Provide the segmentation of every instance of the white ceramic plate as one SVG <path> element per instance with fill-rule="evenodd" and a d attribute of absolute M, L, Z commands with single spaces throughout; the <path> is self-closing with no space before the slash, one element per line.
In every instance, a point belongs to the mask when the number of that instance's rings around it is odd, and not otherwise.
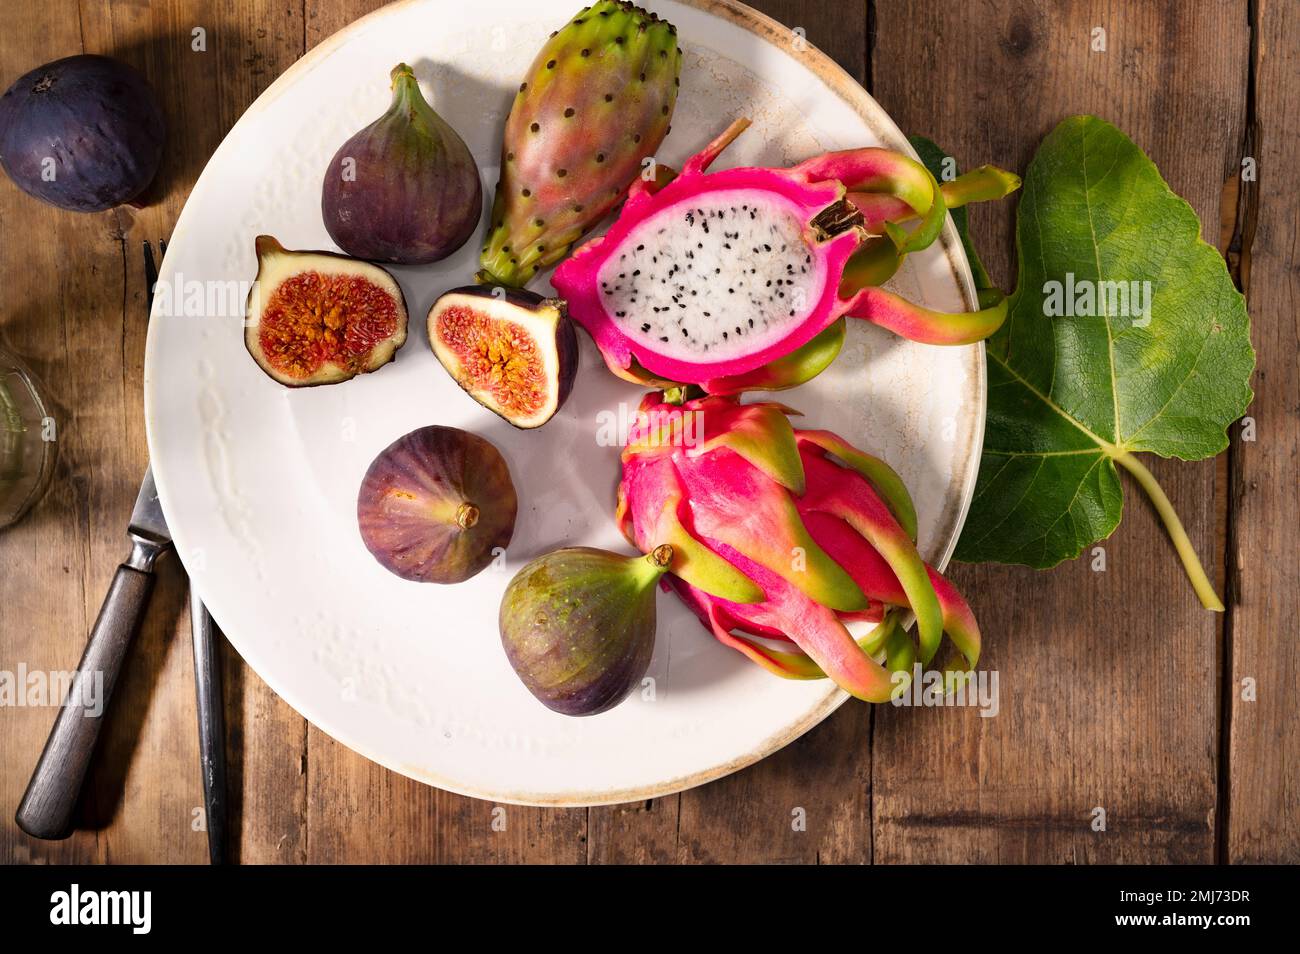
<path fill-rule="evenodd" d="M 149 441 L 159 492 L 184 565 L 232 644 L 267 683 L 317 727 L 364 755 L 406 775 L 449 790 L 504 802 L 573 806 L 650 798 L 706 782 L 759 760 L 816 725 L 847 698 L 828 682 L 790 682 L 772 676 L 716 642 L 673 597 L 661 595 L 653 700 L 636 695 L 611 712 L 588 719 L 565 718 L 542 708 L 513 676 L 499 643 L 495 618 L 502 589 L 523 562 L 563 544 L 627 550 L 611 519 L 619 451 L 597 440 L 611 413 L 632 413 L 640 392 L 608 375 L 585 334 L 576 389 L 561 413 L 540 431 L 519 433 L 465 396 L 435 361 L 426 342 L 423 317 L 439 291 L 471 280 L 478 241 L 436 266 L 395 270 L 411 310 L 411 336 L 394 364 L 342 385 L 293 391 L 271 382 L 244 352 L 237 285 L 255 275 L 254 235 L 270 232 L 291 248 L 332 248 L 320 216 L 320 184 L 328 159 L 349 136 L 385 110 L 390 67 L 410 61 L 434 107 L 461 132 L 480 164 L 488 197 L 495 185 L 501 128 L 514 88 L 545 36 L 572 16 L 577 0 L 506 0 L 458 5 L 414 0 L 382 8 L 314 49 L 259 98 L 218 149 L 190 196 L 168 248 L 146 350 L 145 399 Z M 741 113 L 755 122 L 718 164 L 790 164 L 822 150 L 881 143 L 906 149 L 897 127 L 851 79 L 795 34 L 738 4 L 699 1 L 649 3 L 678 27 L 685 58 L 673 130 L 659 157 L 674 166 Z M 902 473 L 918 504 L 922 553 L 942 566 L 953 548 L 973 488 L 983 430 L 984 380 L 982 347 L 947 349 L 915 345 L 852 321 L 847 344 L 833 367 L 811 384 L 782 396 L 813 422 L 885 457 Z M 505 454 L 520 494 L 520 514 L 505 565 L 452 588 L 406 582 L 383 571 L 361 544 L 354 517 L 357 486 L 373 456 L 398 436 L 431 422 L 457 426 L 489 437 Z M 974 306 L 968 267 L 950 222 L 939 244 L 912 259 L 895 284 L 930 307 L 956 311 Z"/>

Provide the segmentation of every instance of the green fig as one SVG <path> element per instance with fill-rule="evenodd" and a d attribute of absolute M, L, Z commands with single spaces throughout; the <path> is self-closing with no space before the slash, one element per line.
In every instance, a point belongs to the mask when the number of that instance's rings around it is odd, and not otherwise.
<path fill-rule="evenodd" d="M 605 711 L 620 703 L 643 678 L 653 653 L 656 623 L 655 592 L 657 582 L 672 562 L 672 546 L 664 545 L 643 556 L 627 557 L 605 550 L 581 547 L 561 549 L 537 558 L 521 569 L 507 587 L 501 603 L 499 624 L 502 642 L 510 663 L 529 691 L 550 709 L 570 716 L 590 715 Z"/>

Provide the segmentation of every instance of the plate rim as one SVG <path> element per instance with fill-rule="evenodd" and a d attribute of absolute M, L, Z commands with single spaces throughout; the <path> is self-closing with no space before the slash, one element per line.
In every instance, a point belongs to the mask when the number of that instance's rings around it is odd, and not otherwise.
<path fill-rule="evenodd" d="M 228 643 L 267 686 L 309 724 L 364 758 L 414 780 L 459 795 L 502 804 L 552 808 L 577 808 L 619 804 L 668 796 L 718 780 L 750 766 L 783 749 L 820 724 L 851 697 L 832 683 L 824 696 L 798 720 L 782 728 L 749 751 L 708 768 L 649 784 L 617 789 L 555 793 L 479 789 L 449 780 L 426 769 L 376 755 L 350 740 L 336 725 L 328 727 L 297 705 L 276 680 L 251 663 L 239 643 L 222 629 Z M 803 49 L 796 49 L 792 29 L 737 0 L 673 0 L 736 25 L 790 56 L 795 56 L 819 78 L 828 91 L 838 96 L 890 147 L 919 158 L 902 131 L 885 109 L 840 64 L 803 37 Z M 249 106 L 223 137 L 192 187 L 173 230 L 171 243 L 188 230 L 187 209 L 203 187 L 213 162 L 246 117 L 265 110 L 303 76 L 320 65 L 353 34 L 402 9 L 429 0 L 395 0 L 347 24 L 312 48 L 280 74 Z M 941 572 L 949 565 L 973 499 L 986 423 L 987 374 L 985 345 L 982 341 L 970 349 L 970 371 L 979 399 L 973 411 L 969 459 L 965 482 L 941 516 L 941 532 L 947 536 L 935 564 Z M 963 245 L 949 214 L 938 241 L 967 309 L 978 307 L 974 281 Z M 156 459 L 154 429 L 155 399 L 152 369 L 156 338 L 152 313 L 147 334 L 143 381 L 145 427 L 151 462 Z M 171 494 L 165 472 L 155 472 L 158 494 L 165 515 Z M 185 565 L 184 552 L 188 547 L 172 527 L 177 558 Z M 160 273 L 168 277 L 171 271 L 164 259 Z M 210 612 L 220 627 L 220 611 Z"/>

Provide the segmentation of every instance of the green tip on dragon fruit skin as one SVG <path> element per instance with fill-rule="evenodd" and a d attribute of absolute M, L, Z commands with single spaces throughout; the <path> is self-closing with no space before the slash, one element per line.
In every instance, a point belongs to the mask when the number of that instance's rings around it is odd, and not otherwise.
<path fill-rule="evenodd" d="M 843 184 L 852 203 L 854 194 L 864 195 L 879 194 L 893 198 L 908 210 L 907 217 L 920 216 L 920 224 L 913 232 L 905 232 L 894 219 L 880 223 L 893 241 L 900 255 L 928 247 L 939 235 L 947 214 L 947 208 L 941 187 L 924 165 L 901 153 L 881 148 L 866 148 L 823 154 L 794 168 L 806 174 L 811 181 L 835 180 Z"/>
<path fill-rule="evenodd" d="M 902 265 L 903 259 L 892 239 L 884 235 L 867 239 L 854 253 L 846 264 L 841 278 L 840 293 L 842 297 L 850 297 L 860 289 L 865 287 L 882 285 L 894 276 Z"/>
<path fill-rule="evenodd" d="M 937 345 L 970 345 L 986 339 L 999 329 L 1007 317 L 1008 305 L 1006 298 L 994 288 L 979 292 L 980 311 L 959 313 L 945 313 L 924 308 L 881 288 L 867 287 L 857 292 L 852 299 L 855 314 L 910 340 Z"/>
<path fill-rule="evenodd" d="M 911 681 L 911 670 L 916 658 L 915 647 L 898 621 L 897 614 L 892 612 L 885 615 L 873 630 L 856 641 L 863 652 L 884 664 L 888 672 L 904 674 L 902 678 L 889 680 L 892 684 L 887 696 L 883 682 L 875 672 L 869 686 L 854 694 L 869 701 L 878 702 L 900 695 Z M 706 623 L 720 642 L 736 649 L 773 674 L 789 679 L 808 680 L 828 678 L 828 674 L 803 650 L 788 651 L 775 649 L 732 629 L 736 625 L 721 606 L 713 605 Z"/>
<path fill-rule="evenodd" d="M 773 480 L 795 494 L 802 494 L 804 489 L 804 474 L 792 426 L 780 406 L 769 404 L 728 405 L 712 402 L 710 410 L 696 410 L 703 418 L 703 441 L 686 451 L 689 456 L 700 456 L 722 447 L 728 448 L 762 471 Z"/>
<path fill-rule="evenodd" d="M 834 610 L 851 611 L 865 609 L 870 604 L 849 575 L 809 536 L 787 491 L 730 449 L 717 449 L 707 459 L 684 457 L 676 460 L 676 469 L 687 490 L 687 498 L 698 502 L 707 497 L 709 506 L 693 506 L 694 529 L 700 536 L 743 552 L 749 559 L 785 580 L 818 604 Z"/>
<path fill-rule="evenodd" d="M 711 395 L 730 396 L 752 391 L 773 391 L 790 389 L 810 381 L 831 365 L 842 349 L 847 333 L 847 320 L 842 317 L 805 344 L 789 354 L 746 373 L 717 378 L 709 382 Z M 644 368 L 632 357 L 627 368 L 606 359 L 607 368 L 618 377 L 641 386 L 663 390 L 692 387 L 655 376 Z M 896 264 L 899 260 L 891 242 L 883 240 L 888 245 L 891 258 Z"/>
<path fill-rule="evenodd" d="M 910 536 L 866 481 L 847 482 L 836 476 L 836 472 L 845 469 L 821 456 L 804 454 L 804 464 L 809 489 L 800 502 L 806 509 L 838 516 L 861 535 L 887 562 L 902 584 L 910 606 L 916 616 L 923 661 L 928 664 L 939 647 L 943 632 L 942 610 L 927 570 Z"/>
<path fill-rule="evenodd" d="M 480 283 L 521 287 L 541 271 L 566 257 L 574 244 L 621 201 L 629 185 L 643 174 L 643 160 L 653 156 L 667 134 L 678 92 L 681 57 L 675 26 L 630 3 L 602 0 L 579 12 L 545 43 L 518 89 L 504 131 L 501 170 L 477 277 Z"/>
<path fill-rule="evenodd" d="M 710 393 L 717 395 L 733 395 L 751 391 L 769 391 L 789 389 L 810 381 L 831 365 L 842 349 L 847 331 L 847 319 L 843 316 L 805 344 L 789 354 L 747 373 L 716 378 L 710 382 Z"/>
<path fill-rule="evenodd" d="M 810 533 L 835 560 L 847 568 L 869 599 L 878 600 L 889 607 L 908 608 L 910 603 L 908 595 L 894 570 L 880 553 L 854 529 L 838 516 L 801 507 L 801 514 Z M 979 659 L 981 639 L 978 624 L 971 609 L 957 589 L 932 568 L 927 566 L 926 570 L 941 610 L 943 631 L 964 658 L 967 669 L 972 668 Z M 863 645 L 869 653 L 876 654 L 883 646 L 870 643 Z"/>
<path fill-rule="evenodd" d="M 767 670 L 785 678 L 812 679 L 827 676 L 848 693 L 864 701 L 883 702 L 891 698 L 895 690 L 890 674 L 858 645 L 834 611 L 810 599 L 799 590 L 770 579 L 770 571 L 736 554 L 730 558 L 739 560 L 747 572 L 756 575 L 769 597 L 756 611 L 762 620 L 759 629 L 775 624 L 795 635 L 797 652 L 773 649 L 732 630 L 746 630 L 749 624 L 730 607 L 718 603 L 679 580 L 671 583 L 720 642 L 736 649 Z"/>
<path fill-rule="evenodd" d="M 891 511 L 913 542 L 917 540 L 917 517 L 911 496 L 900 476 L 883 460 L 859 450 L 830 431 L 797 430 L 796 434 L 797 442 L 811 444 L 834 455 L 866 478 L 885 501 Z"/>
<path fill-rule="evenodd" d="M 1005 197 L 1020 188 L 1022 181 L 1018 175 L 991 165 L 984 165 L 941 184 L 940 193 L 946 210 L 956 209 L 975 202 L 995 201 Z M 886 192 L 851 191 L 845 196 L 862 214 L 864 228 L 873 235 L 882 235 L 887 222 L 902 223 L 916 217 L 918 212 L 899 196 Z"/>
<path fill-rule="evenodd" d="M 669 544 L 673 551 L 671 572 L 712 594 L 739 604 L 757 603 L 765 597 L 761 588 L 727 561 L 696 539 L 682 522 L 684 491 L 670 460 L 663 458 L 647 458 L 633 454 L 625 456 L 625 486 L 620 487 L 619 511 L 615 516 L 627 536 L 627 494 L 631 492 L 647 503 L 654 517 L 634 527 L 629 541 L 645 552 L 657 545 Z"/>
<path fill-rule="evenodd" d="M 850 257 L 841 276 L 840 295 L 847 299 L 864 287 L 882 285 L 897 273 L 908 253 L 921 247 L 922 239 L 929 234 L 936 238 L 942 226 L 942 215 L 936 224 L 932 215 L 922 227 L 909 234 L 900 229 L 900 224 L 916 218 L 918 213 L 900 197 L 886 192 L 849 192 L 846 197 L 862 215 L 864 229 L 871 236 Z M 939 189 L 945 212 L 974 202 L 995 201 L 1016 191 L 1022 183 L 1019 176 L 994 166 L 986 165 L 942 184 Z"/>

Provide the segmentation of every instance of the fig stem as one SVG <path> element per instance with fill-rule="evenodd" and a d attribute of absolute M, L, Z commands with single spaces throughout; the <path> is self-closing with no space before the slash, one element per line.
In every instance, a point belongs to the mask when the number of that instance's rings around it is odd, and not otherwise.
<path fill-rule="evenodd" d="M 475 504 L 468 502 L 464 502 L 458 508 L 456 514 L 456 522 L 459 527 L 464 530 L 468 530 L 476 525 L 480 516 L 479 508 Z"/>
<path fill-rule="evenodd" d="M 390 73 L 392 93 L 392 102 L 386 115 L 405 114 L 409 121 L 422 120 L 427 124 L 440 124 L 441 122 L 423 96 L 418 81 L 412 68 L 405 63 L 399 63 Z"/>
<path fill-rule="evenodd" d="M 390 72 L 391 85 L 395 88 L 400 78 L 405 76 L 414 77 L 413 69 L 407 63 L 403 62 L 396 65 Z"/>
<path fill-rule="evenodd" d="M 667 570 L 671 563 L 674 555 L 673 547 L 667 543 L 654 548 L 651 552 L 647 554 L 646 559 L 654 569 L 661 572 Z"/>

